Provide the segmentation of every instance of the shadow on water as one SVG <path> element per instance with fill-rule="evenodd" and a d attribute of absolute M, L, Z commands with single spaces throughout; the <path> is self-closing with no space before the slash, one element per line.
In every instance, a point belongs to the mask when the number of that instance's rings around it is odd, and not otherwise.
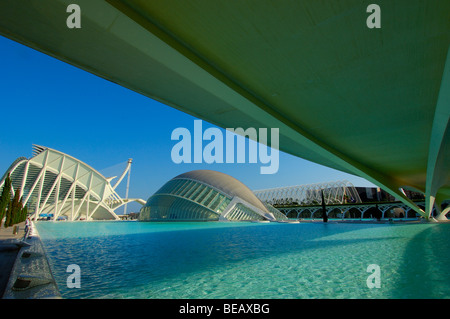
<path fill-rule="evenodd" d="M 395 289 L 391 289 L 392 298 L 397 299 L 446 299 L 450 298 L 450 241 L 448 240 L 450 233 L 450 224 L 445 224 L 437 224 L 421 225 L 425 228 L 409 241 L 402 257 L 403 261 L 400 267 L 400 277 L 395 283 Z"/>
<path fill-rule="evenodd" d="M 43 242 L 49 255 L 50 263 L 63 295 L 68 298 L 81 298 L 92 297 L 91 291 L 101 291 L 102 287 L 109 290 L 120 289 L 127 285 L 135 287 L 148 285 L 148 283 L 167 280 L 171 278 L 187 276 L 192 273 L 223 268 L 243 262 L 294 253 L 301 254 L 310 250 L 340 247 L 344 248 L 349 245 L 395 239 L 395 236 L 374 238 L 347 237 L 342 239 L 332 237 L 340 234 L 370 227 L 387 227 L 387 225 L 375 225 L 321 224 L 277 224 L 214 228 L 140 233 L 125 235 L 115 235 L 91 237 L 47 239 Z M 71 264 L 78 264 L 82 272 L 83 291 L 65 289 L 66 267 Z"/>

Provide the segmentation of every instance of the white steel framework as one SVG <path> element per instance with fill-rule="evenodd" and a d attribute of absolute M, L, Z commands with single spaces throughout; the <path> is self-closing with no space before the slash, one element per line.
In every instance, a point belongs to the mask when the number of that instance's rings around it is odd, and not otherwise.
<path fill-rule="evenodd" d="M 88 165 L 64 153 L 43 146 L 33 145 L 33 157 L 29 159 L 22 157 L 17 159 L 10 167 L 0 182 L 0 190 L 2 190 L 6 176 L 10 173 L 13 194 L 19 189 L 22 197 L 22 203 L 28 207 L 28 211 L 32 213 L 32 219 L 36 219 L 43 214 L 49 216 L 54 220 L 61 218 L 71 221 L 80 220 L 119 220 L 114 210 L 131 201 L 136 201 L 145 205 L 144 199 L 122 199 L 114 190 L 129 170 L 131 165 L 131 160 L 128 161 L 128 165 L 116 184 L 112 187 L 110 183 L 115 177 L 107 178 Z"/>
<path fill-rule="evenodd" d="M 360 197 L 353 184 L 348 181 L 344 180 L 342 181 L 328 182 L 285 187 L 267 189 L 254 191 L 255 195 L 263 202 L 273 205 L 313 205 L 322 203 L 321 192 L 323 191 L 325 202 L 325 204 L 361 203 Z"/>
<path fill-rule="evenodd" d="M 416 219 L 419 214 L 409 206 L 401 202 L 397 202 L 393 203 L 376 203 L 378 204 L 368 203 L 328 206 L 325 208 L 328 218 L 339 218 L 344 219 L 350 217 L 350 211 L 359 219 L 370 218 L 370 210 L 377 209 L 381 214 L 380 218 L 394 217 L 398 217 L 399 213 L 403 213 L 403 219 L 412 218 Z M 315 206 L 280 207 L 277 209 L 290 218 L 308 218 L 313 219 L 315 218 L 322 219 L 322 208 L 319 204 Z M 414 203 L 423 209 L 425 206 L 425 202 L 416 202 Z"/>

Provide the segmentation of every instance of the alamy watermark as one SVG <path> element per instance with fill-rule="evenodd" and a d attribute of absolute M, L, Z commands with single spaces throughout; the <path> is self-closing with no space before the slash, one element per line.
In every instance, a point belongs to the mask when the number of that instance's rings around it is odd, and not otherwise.
<path fill-rule="evenodd" d="M 81 28 L 81 9 L 79 5 L 75 4 L 71 4 L 67 6 L 66 12 L 71 14 L 66 18 L 66 24 L 69 29 L 77 29 Z"/>
<path fill-rule="evenodd" d="M 66 18 L 66 24 L 68 28 L 73 29 L 81 29 L 81 7 L 77 4 L 69 4 L 67 7 L 66 12 L 71 14 Z M 366 12 L 371 14 L 366 18 L 366 23 L 367 27 L 371 29 L 376 28 L 381 28 L 381 9 L 379 5 L 375 4 L 369 4 L 366 9 Z"/>
<path fill-rule="evenodd" d="M 366 281 L 367 287 L 371 289 L 376 288 L 381 288 L 381 273 L 380 266 L 376 264 L 369 264 L 367 268 L 367 272 L 372 274 L 367 277 Z"/>
<path fill-rule="evenodd" d="M 251 127 L 244 130 L 243 128 L 227 128 L 224 137 L 222 131 L 218 128 L 208 128 L 203 131 L 202 120 L 194 120 L 193 134 L 188 128 L 181 127 L 174 129 L 171 135 L 171 140 L 179 141 L 173 147 L 171 153 L 172 161 L 177 164 L 184 163 L 255 163 L 268 164 L 260 167 L 260 174 L 275 174 L 279 168 L 279 128 L 270 128 L 270 147 L 268 147 L 268 128 L 262 128 L 256 129 Z M 245 137 L 249 139 L 247 144 Z M 246 148 L 248 143 L 248 153 Z M 203 144 L 206 140 L 207 144 Z"/>
<path fill-rule="evenodd" d="M 66 268 L 66 272 L 71 273 L 67 278 L 66 283 L 68 288 L 81 288 L 81 270 L 78 264 L 71 264 Z"/>
<path fill-rule="evenodd" d="M 367 7 L 366 12 L 368 13 L 372 13 L 367 17 L 366 22 L 366 24 L 368 28 L 372 29 L 377 28 L 381 28 L 381 9 L 379 5 L 375 4 L 371 4 Z"/>
<path fill-rule="evenodd" d="M 81 29 L 81 9 L 79 5 L 72 3 L 67 6 L 66 12 L 71 14 L 67 17 L 66 24 L 69 29 Z M 366 24 L 369 29 L 377 29 L 381 28 L 381 9 L 379 5 L 372 3 L 367 6 L 366 12 L 371 14 L 367 17 Z"/>

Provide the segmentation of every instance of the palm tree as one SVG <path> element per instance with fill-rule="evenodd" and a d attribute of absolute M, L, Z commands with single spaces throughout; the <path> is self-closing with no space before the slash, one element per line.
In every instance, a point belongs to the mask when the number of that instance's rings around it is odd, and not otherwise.
<path fill-rule="evenodd" d="M 21 200 L 20 191 L 19 187 L 16 191 L 12 201 L 10 203 L 6 216 L 5 227 L 8 227 L 13 225 L 19 222 L 18 219 L 21 213 L 23 206 Z"/>

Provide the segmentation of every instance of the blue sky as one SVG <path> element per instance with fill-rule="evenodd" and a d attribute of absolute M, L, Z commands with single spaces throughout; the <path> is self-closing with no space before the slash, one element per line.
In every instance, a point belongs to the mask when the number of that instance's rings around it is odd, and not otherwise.
<path fill-rule="evenodd" d="M 176 142 L 171 140 L 171 132 L 178 127 L 183 127 L 193 130 L 195 117 L 191 116 L 53 58 L 10 40 L 0 36 L 0 99 L 1 113 L 0 138 L 0 176 L 4 173 L 15 159 L 20 156 L 31 157 L 32 144 L 43 145 L 66 153 L 83 161 L 106 175 L 118 175 L 124 169 L 128 158 L 133 158 L 129 196 L 146 199 L 168 180 L 177 175 L 195 169 L 209 169 L 221 171 L 238 179 L 253 190 L 273 187 L 297 185 L 346 179 L 356 186 L 374 186 L 364 179 L 341 172 L 280 152 L 278 173 L 270 175 L 260 175 L 261 163 L 249 164 L 233 164 L 229 163 L 217 164 L 174 164 L 171 158 L 171 151 Z M 126 179 L 118 189 L 119 194 L 124 196 Z M 137 211 L 140 207 L 132 204 L 128 210 Z M 203 129 L 213 126 L 203 121 Z"/>

